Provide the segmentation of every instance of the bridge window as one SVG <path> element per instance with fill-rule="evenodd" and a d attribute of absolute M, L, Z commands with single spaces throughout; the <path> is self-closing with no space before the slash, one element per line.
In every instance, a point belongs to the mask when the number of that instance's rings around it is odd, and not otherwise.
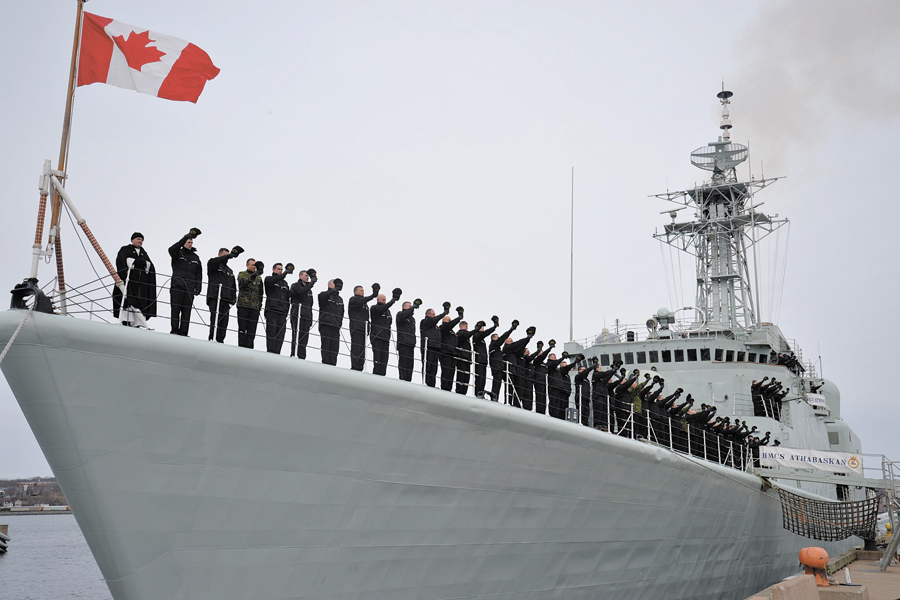
<path fill-rule="evenodd" d="M 759 363 L 762 364 L 766 364 L 767 362 L 767 355 L 764 353 L 760 353 L 759 356 Z"/>
<path fill-rule="evenodd" d="M 749 353 L 748 358 L 748 362 L 754 363 L 757 361 L 757 357 L 756 353 Z"/>
<path fill-rule="evenodd" d="M 723 349 L 719 348 L 715 348 L 715 361 L 722 362 L 724 354 Z"/>
<path fill-rule="evenodd" d="M 603 366 L 609 366 L 610 364 L 610 358 L 608 354 L 601 354 L 600 357 L 600 364 Z"/>
<path fill-rule="evenodd" d="M 649 351 L 649 362 L 651 363 L 655 363 L 659 362 L 659 360 L 658 351 Z"/>
<path fill-rule="evenodd" d="M 624 354 L 624 363 L 628 365 L 634 364 L 634 353 L 632 352 L 627 352 L 625 353 Z"/>
<path fill-rule="evenodd" d="M 671 351 L 669 350 L 665 350 L 663 351 L 662 352 L 662 358 L 663 362 L 667 362 L 665 363 L 671 362 Z"/>
<path fill-rule="evenodd" d="M 674 356 L 675 362 L 684 362 L 684 350 L 680 349 L 676 349 L 674 352 Z"/>
<path fill-rule="evenodd" d="M 726 353 L 726 362 L 734 362 L 734 351 L 730 350 L 729 349 Z"/>
<path fill-rule="evenodd" d="M 638 351 L 640 352 L 637 352 L 637 362 L 638 364 L 642 364 L 646 363 L 646 352 L 642 351 Z"/>
<path fill-rule="evenodd" d="M 697 353 L 697 349 L 693 348 L 692 349 L 688 349 L 687 352 L 688 361 L 697 361 L 698 357 Z"/>
<path fill-rule="evenodd" d="M 741 351 L 737 353 L 737 361 L 740 362 L 745 362 L 745 355 L 746 353 L 742 351 Z"/>
<path fill-rule="evenodd" d="M 701 361 L 709 361 L 710 359 L 710 349 L 708 348 L 701 348 L 700 353 L 700 357 Z"/>
<path fill-rule="evenodd" d="M 613 352 L 612 357 L 613 362 L 621 361 L 622 360 L 622 356 L 621 353 L 614 353 Z"/>

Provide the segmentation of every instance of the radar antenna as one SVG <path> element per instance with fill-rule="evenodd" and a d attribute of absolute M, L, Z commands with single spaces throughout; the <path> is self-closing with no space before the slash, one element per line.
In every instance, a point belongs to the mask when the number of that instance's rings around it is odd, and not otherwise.
<path fill-rule="evenodd" d="M 660 212 L 672 216 L 672 222 L 664 226 L 664 231 L 653 236 L 660 241 L 695 256 L 697 261 L 696 328 L 718 331 L 741 331 L 756 326 L 761 320 L 754 298 L 759 296 L 758 283 L 755 295 L 750 272 L 747 252 L 758 242 L 787 223 L 787 219 L 777 219 L 778 215 L 770 216 L 755 210 L 761 203 L 753 204 L 753 195 L 779 178 L 738 181 L 736 167 L 748 158 L 748 146 L 731 141 L 730 105 L 733 93 L 724 89 L 716 95 L 722 106 L 721 133 L 718 140 L 691 152 L 691 164 L 712 174 L 711 179 L 689 190 L 659 194 L 654 196 L 682 206 Z M 678 210 L 693 208 L 696 212 L 692 221 L 677 223 Z M 754 260 L 753 267 L 755 276 L 756 264 Z"/>

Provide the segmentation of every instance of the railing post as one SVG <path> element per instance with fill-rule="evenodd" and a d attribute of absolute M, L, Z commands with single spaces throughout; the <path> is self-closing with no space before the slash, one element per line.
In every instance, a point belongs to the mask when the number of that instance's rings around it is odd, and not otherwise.
<path fill-rule="evenodd" d="M 692 454 L 691 449 L 691 427 L 689 423 L 687 425 L 686 438 L 687 436 L 687 454 L 690 455 Z"/>
<path fill-rule="evenodd" d="M 129 266 L 128 270 L 122 291 L 122 299 L 120 305 L 120 310 L 119 321 L 123 323 L 123 313 L 125 309 L 124 305 L 126 301 L 128 285 L 130 281 L 130 276 L 132 268 L 133 267 Z"/>
<path fill-rule="evenodd" d="M 707 455 L 707 449 L 706 436 L 705 434 L 706 432 L 704 428 L 702 435 L 703 439 L 703 456 L 704 460 L 708 460 Z"/>
<path fill-rule="evenodd" d="M 509 362 L 504 360 L 504 372 L 503 376 L 504 378 L 503 401 L 503 405 L 512 405 L 509 390 Z"/>
<path fill-rule="evenodd" d="M 544 376 L 545 380 L 544 391 L 545 389 L 545 399 L 544 414 L 549 415 L 550 394 L 549 383 L 549 375 L 547 372 Z"/>
<path fill-rule="evenodd" d="M 669 436 L 668 434 L 669 442 L 669 446 L 670 450 L 674 450 L 673 439 L 672 419 L 670 415 L 667 416 L 668 422 L 668 428 Z"/>
<path fill-rule="evenodd" d="M 219 325 L 219 312 L 221 308 L 221 297 L 222 285 L 220 282 L 218 288 L 216 305 L 214 314 L 212 315 L 214 319 L 213 338 L 213 342 L 217 341 L 217 337 Z"/>
<path fill-rule="evenodd" d="M 611 417 L 611 412 L 610 397 L 607 392 L 606 399 L 606 410 L 607 432 L 612 434 Z"/>
<path fill-rule="evenodd" d="M 576 404 L 577 418 L 577 422 L 581 425 L 582 401 L 582 394 L 580 389 L 576 387 L 576 394 L 577 400 Z"/>
<path fill-rule="evenodd" d="M 529 377 L 529 383 L 530 387 L 532 396 L 531 408 L 531 412 L 536 413 L 536 400 L 537 400 L 535 391 L 534 386 L 534 381 L 533 377 Z M 531 372 L 533 376 L 533 368 Z M 533 362 L 532 365 L 533 367 Z"/>
<path fill-rule="evenodd" d="M 630 439 L 634 440 L 634 406 L 632 401 L 630 405 L 630 410 L 631 414 L 627 424 L 629 428 Z"/>

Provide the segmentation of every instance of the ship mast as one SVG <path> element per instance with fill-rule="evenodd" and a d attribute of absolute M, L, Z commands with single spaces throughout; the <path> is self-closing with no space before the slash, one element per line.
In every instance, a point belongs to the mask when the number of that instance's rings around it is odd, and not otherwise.
<path fill-rule="evenodd" d="M 77 0 L 76 22 L 67 92 L 57 171 L 62 175 L 62 180 L 64 185 L 67 165 L 74 94 L 77 84 L 76 77 L 83 19 L 83 7 L 86 0 Z M 51 220 L 48 238 L 48 251 L 55 252 L 57 268 L 57 280 L 56 284 L 61 314 L 67 314 L 66 289 L 60 234 L 60 219 L 63 202 L 58 191 L 53 194 L 51 209 Z M 42 229 L 43 223 L 39 221 L 38 230 Z M 32 277 L 36 277 L 36 273 L 32 273 Z"/>
<path fill-rule="evenodd" d="M 712 179 L 689 190 L 659 194 L 654 196 L 682 206 L 668 212 L 672 220 L 655 239 L 696 257 L 696 327 L 705 330 L 737 333 L 758 325 L 761 319 L 752 283 L 748 252 L 758 242 L 787 223 L 787 219 L 777 219 L 778 215 L 770 216 L 757 211 L 753 201 L 754 194 L 779 178 L 739 181 L 735 168 L 748 158 L 748 147 L 731 141 L 730 99 L 734 93 L 724 90 L 717 94 L 722 106 L 721 134 L 718 140 L 691 152 L 691 164 L 712 174 Z M 679 211 L 687 208 L 694 210 L 694 220 L 686 222 L 675 222 Z M 757 266 L 754 260 L 752 266 L 755 274 Z"/>

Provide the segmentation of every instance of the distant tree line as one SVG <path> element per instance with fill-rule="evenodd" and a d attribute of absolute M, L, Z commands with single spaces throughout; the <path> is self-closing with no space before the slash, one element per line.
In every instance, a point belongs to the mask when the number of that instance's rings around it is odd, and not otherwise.
<path fill-rule="evenodd" d="M 23 479 L 0 479 L 0 507 L 9 502 L 21 501 L 22 505 L 41 505 L 60 506 L 68 504 L 55 478 L 51 477 L 34 477 Z"/>

